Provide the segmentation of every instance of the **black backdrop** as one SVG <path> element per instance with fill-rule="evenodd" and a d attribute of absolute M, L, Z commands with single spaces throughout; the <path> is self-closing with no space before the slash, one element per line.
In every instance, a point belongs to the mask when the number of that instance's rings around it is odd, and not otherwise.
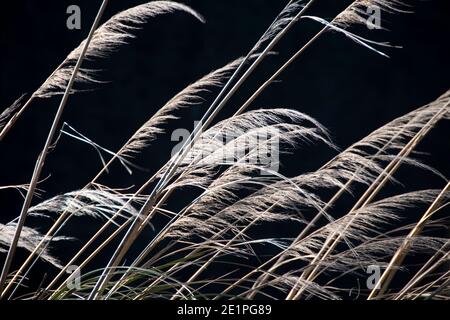
<path fill-rule="evenodd" d="M 271 85 L 252 107 L 292 107 L 313 116 L 330 129 L 337 144 L 344 148 L 390 120 L 433 100 L 447 90 L 450 83 L 449 0 L 410 1 L 414 14 L 383 14 L 383 27 L 390 30 L 368 32 L 362 28 L 356 28 L 362 35 L 400 45 L 402 49 L 383 49 L 391 58 L 385 58 L 355 44 L 339 34 L 326 34 L 283 74 L 279 82 Z M 171 97 L 191 82 L 247 52 L 284 6 L 286 1 L 238 0 L 185 0 L 187 4 L 200 12 L 208 22 L 204 25 L 184 14 L 167 15 L 151 20 L 143 29 L 136 32 L 137 38 L 106 60 L 94 65 L 103 69 L 102 79 L 112 81 L 93 90 L 70 97 L 64 116 L 64 120 L 97 143 L 112 150 L 117 150 L 137 128 Z M 17 0 L 2 3 L 0 11 L 0 110 L 5 108 L 24 92 L 32 93 L 74 47 L 86 36 L 101 1 L 50 1 Z M 0 185 L 29 183 L 36 158 L 43 145 L 59 100 L 55 98 L 35 102 L 0 145 Z M 80 188 L 94 176 L 101 166 L 99 158 L 91 147 L 67 137 L 62 137 L 56 148 L 49 156 L 42 177 L 51 176 L 39 186 L 46 191 L 42 198 Z M 280 54 L 268 58 L 229 104 L 221 116 L 229 115 L 264 80 L 305 42 L 320 26 L 310 20 L 297 25 L 275 49 Z M 448 176 L 449 172 L 448 123 L 441 123 L 421 145 L 420 150 L 426 152 L 422 159 Z M 283 158 L 283 172 L 291 175 L 319 167 L 334 153 L 324 148 L 310 147 L 303 152 Z M 163 136 L 154 147 L 145 151 L 135 162 L 152 172 L 166 160 L 173 144 L 168 136 Z M 7 222 L 19 214 L 22 198 L 16 191 L 0 191 L 0 222 Z M 102 182 L 121 187 L 142 183 L 150 173 L 139 172 L 131 177 L 118 165 Z M 442 187 L 442 181 L 425 173 L 405 169 L 398 174 L 405 184 L 423 187 Z M 310 12 L 329 19 L 349 1 L 319 0 Z M 192 129 L 194 121 L 200 118 L 205 106 L 199 106 L 181 114 L 182 119 L 167 127 L 168 132 L 179 127 Z M 82 30 L 67 30 L 66 25 L 66 7 L 76 3 L 81 7 Z M 111 0 L 104 19 L 119 11 L 144 2 Z"/>

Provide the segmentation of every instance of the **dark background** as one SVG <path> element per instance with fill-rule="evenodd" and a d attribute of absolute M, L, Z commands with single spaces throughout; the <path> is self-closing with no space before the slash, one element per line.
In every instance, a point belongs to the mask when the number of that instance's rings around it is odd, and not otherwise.
<path fill-rule="evenodd" d="M 269 107 L 291 107 L 315 117 L 330 130 L 336 143 L 343 149 L 387 122 L 435 99 L 450 88 L 449 0 L 409 1 L 414 14 L 382 14 L 383 26 L 390 31 L 368 31 L 363 28 L 352 29 L 374 40 L 389 41 L 403 49 L 383 48 L 390 58 L 384 58 L 352 42 L 340 34 L 327 33 L 311 46 L 281 77 L 282 81 L 271 85 L 253 104 L 252 108 Z M 183 13 L 161 16 L 152 20 L 136 33 L 137 38 L 104 61 L 99 61 L 95 66 L 104 69 L 101 78 L 110 82 L 92 91 L 71 96 L 62 119 L 99 144 L 113 151 L 118 150 L 131 134 L 168 100 L 187 85 L 210 71 L 246 54 L 287 2 L 276 0 L 193 0 L 184 2 L 202 14 L 208 22 L 204 25 Z M 4 109 L 23 93 L 32 93 L 80 41 L 86 37 L 101 1 L 49 1 L 18 0 L 2 3 L 0 15 L 0 110 Z M 35 101 L 0 144 L 0 185 L 28 183 L 38 154 L 42 148 L 60 98 L 55 98 Z M 84 186 L 101 169 L 101 162 L 92 147 L 67 137 L 62 137 L 56 148 L 48 157 L 42 177 L 51 177 L 39 186 L 44 190 L 43 199 Z M 280 54 L 268 58 L 226 107 L 221 117 L 229 116 L 272 73 L 321 27 L 313 21 L 302 21 L 274 48 Z M 167 134 L 135 160 L 145 170 L 130 176 L 119 166 L 113 167 L 113 173 L 101 181 L 112 186 L 123 187 L 140 184 L 169 157 L 170 150 L 174 143 Z M 426 152 L 420 159 L 449 176 L 448 123 L 441 123 L 420 145 L 419 151 Z M 291 175 L 318 168 L 335 154 L 326 148 L 309 146 L 295 154 L 284 158 L 282 172 Z M 443 187 L 443 181 L 428 174 L 405 168 L 399 172 L 400 181 L 415 188 Z M 0 191 L 0 222 L 6 223 L 19 214 L 23 198 L 15 191 Z M 350 1 L 318 0 L 309 13 L 330 19 Z M 168 133 L 175 128 L 193 129 L 193 121 L 200 119 L 207 103 L 180 114 L 183 119 L 166 127 Z M 66 25 L 66 7 L 77 3 L 81 8 L 82 30 L 67 30 Z M 103 21 L 120 11 L 145 1 L 111 1 L 108 6 Z M 204 97 L 210 102 L 214 92 Z"/>

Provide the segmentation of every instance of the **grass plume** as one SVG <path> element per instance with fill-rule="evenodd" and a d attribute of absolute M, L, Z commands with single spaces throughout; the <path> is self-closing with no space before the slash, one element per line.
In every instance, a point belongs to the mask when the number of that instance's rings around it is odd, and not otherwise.
<path fill-rule="evenodd" d="M 56 269 L 36 292 L 31 287 L 26 294 L 32 299 L 120 299 L 141 300 L 158 298 L 171 299 L 345 299 L 353 289 L 348 284 L 365 273 L 369 266 L 379 266 L 383 271 L 374 288 L 361 289 L 360 299 L 450 299 L 447 287 L 450 277 L 444 266 L 448 259 L 449 239 L 432 230 L 448 230 L 448 215 L 443 214 L 449 203 L 449 186 L 447 177 L 418 160 L 415 153 L 422 142 L 439 123 L 450 120 L 450 90 L 435 100 L 389 122 L 343 150 L 336 146 L 328 130 L 317 120 L 297 110 L 286 108 L 255 108 L 253 103 L 285 70 L 328 31 L 337 31 L 367 48 L 383 55 L 376 43 L 352 33 L 352 26 L 367 23 L 367 8 L 374 5 L 388 12 L 404 13 L 402 2 L 395 0 L 355 0 L 330 20 L 307 14 L 317 0 L 289 1 L 246 55 L 207 74 L 183 89 L 146 120 L 109 159 L 86 185 L 31 205 L 44 162 L 69 95 L 79 93 L 72 87 L 78 82 L 87 82 L 94 86 L 99 82 L 94 73 L 81 67 L 82 60 L 108 59 L 109 55 L 134 37 L 133 29 L 142 28 L 149 18 L 177 11 L 185 12 L 204 22 L 202 16 L 186 5 L 169 1 L 153 1 L 118 13 L 97 29 L 106 1 L 102 6 L 89 35 L 24 103 L 23 96 L 0 115 L 1 138 L 36 97 L 42 99 L 63 94 L 62 100 L 30 184 L 0 187 L 0 191 L 11 188 L 27 192 L 21 214 L 11 222 L 0 225 L 0 255 L 9 252 L 0 281 L 1 298 L 16 299 L 28 281 L 27 277 L 38 261 Z M 212 89 L 220 90 L 203 114 L 202 119 L 179 150 L 132 191 L 101 184 L 99 179 L 116 160 L 131 159 L 158 140 L 164 133 L 164 125 L 177 118 L 178 111 L 209 102 L 202 95 Z M 321 23 L 322 28 L 314 34 L 240 105 L 228 105 L 229 101 L 266 57 L 295 24 L 302 25 L 305 18 Z M 321 145 L 334 153 L 333 157 L 307 171 L 288 177 L 278 171 L 278 162 L 261 162 L 261 155 L 273 154 L 276 143 L 281 154 L 308 150 L 311 145 Z M 411 170 L 421 170 L 444 181 L 439 188 L 419 190 L 405 186 L 393 194 L 385 191 L 392 185 L 399 186 L 397 171 L 406 166 Z M 95 221 L 95 231 L 86 239 L 74 241 L 67 228 L 75 217 Z M 76 252 L 68 258 L 58 257 L 53 248 L 68 240 Z M 75 264 L 82 272 L 80 288 L 66 286 L 77 274 L 66 274 L 68 267 Z M 29 256 L 19 263 L 19 269 L 10 271 L 16 247 L 26 250 Z M 423 257 L 425 261 L 421 266 L 407 265 L 411 253 Z M 26 217 L 51 223 L 49 228 L 29 226 Z M 216 118 L 227 106 L 232 115 L 220 121 Z M 184 204 L 177 199 L 178 192 L 187 192 L 189 200 Z M 398 274 L 407 279 L 399 286 L 391 285 Z M 99 270 L 94 267 L 94 261 L 103 264 Z M 414 211 L 420 211 L 420 216 L 415 220 Z"/>

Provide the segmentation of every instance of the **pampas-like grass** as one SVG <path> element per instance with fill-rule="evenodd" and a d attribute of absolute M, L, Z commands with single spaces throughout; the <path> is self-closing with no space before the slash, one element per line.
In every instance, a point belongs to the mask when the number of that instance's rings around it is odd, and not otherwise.
<path fill-rule="evenodd" d="M 85 56 L 87 60 L 93 60 L 101 58 L 106 58 L 120 46 L 125 44 L 135 36 L 131 32 L 137 28 L 141 28 L 148 20 L 156 16 L 169 13 L 176 11 L 182 11 L 192 15 L 202 22 L 204 22 L 203 18 L 196 12 L 187 6 L 176 2 L 168 1 L 152 1 L 121 12 L 115 15 L 97 29 L 94 34 Z M 32 94 L 37 97 L 46 98 L 63 93 L 71 74 L 73 70 L 73 66 L 77 60 L 85 43 L 84 39 L 78 47 L 71 51 L 62 63 L 42 85 L 38 90 Z M 81 69 L 77 77 L 77 81 L 96 83 L 93 71 Z"/>
<path fill-rule="evenodd" d="M 239 58 L 220 68 L 210 73 L 188 86 L 177 94 L 153 115 L 147 122 L 143 124 L 121 149 L 118 153 L 120 155 L 130 155 L 134 153 L 138 153 L 159 134 L 163 132 L 161 126 L 169 120 L 177 118 L 172 115 L 176 110 L 193 106 L 200 104 L 203 100 L 201 94 L 210 89 L 223 85 L 224 81 L 242 62 L 244 58 Z"/>
<path fill-rule="evenodd" d="M 185 12 L 192 15 L 202 22 L 205 20 L 196 12 L 189 7 L 180 3 L 169 1 L 152 1 L 129 9 L 121 12 L 115 15 L 97 29 L 94 34 L 85 55 L 86 60 L 104 59 L 108 57 L 111 53 L 115 51 L 122 45 L 126 44 L 130 39 L 134 38 L 133 30 L 140 28 L 150 19 L 159 15 L 180 11 Z M 17 101 L 0 115 L 0 139 L 2 139 L 29 105 L 34 98 L 48 98 L 57 95 L 63 94 L 71 76 L 75 65 L 85 44 L 86 40 L 84 40 L 74 49 L 73 49 L 63 61 L 44 82 L 30 97 L 27 102 L 20 106 Z M 96 71 L 83 68 L 80 68 L 75 79 L 75 83 L 85 83 L 96 84 L 102 82 L 96 78 Z M 8 118 L 8 122 L 4 123 Z"/>
<path fill-rule="evenodd" d="M 7 125 L 8 121 L 10 118 L 16 116 L 17 118 L 17 113 L 19 109 L 22 105 L 22 101 L 23 101 L 25 95 L 23 95 L 15 101 L 12 105 L 4 110 L 0 115 L 0 131 L 3 131 L 4 127 Z"/>
<path fill-rule="evenodd" d="M 303 15 L 315 1 L 290 1 L 244 58 L 237 59 L 194 82 L 172 98 L 140 127 L 84 187 L 43 201 L 27 209 L 25 214 L 36 219 L 56 219 L 45 233 L 23 225 L 17 245 L 31 252 L 17 271 L 8 274 L 8 281 L 0 293 L 2 297 L 14 298 L 38 258 L 59 269 L 39 292 L 28 292 L 35 299 L 223 299 L 227 298 L 320 299 L 345 299 L 353 289 L 340 280 L 347 278 L 353 280 L 366 273 L 366 267 L 375 265 L 385 270 L 379 282 L 381 290 L 362 290 L 358 297 L 373 299 L 414 299 L 429 298 L 450 299 L 448 290 L 449 274 L 440 270 L 448 256 L 448 239 L 430 236 L 426 230 L 448 225 L 448 217 L 433 220 L 448 204 L 448 181 L 441 174 L 412 157 L 417 146 L 439 122 L 450 119 L 450 91 L 430 103 L 388 123 L 342 151 L 333 143 L 327 130 L 316 120 L 298 111 L 286 108 L 271 108 L 248 110 L 255 99 L 296 59 L 327 30 L 335 30 L 373 50 L 372 42 L 349 32 L 352 25 L 364 22 L 367 6 L 376 5 L 387 11 L 402 12 L 402 3 L 396 0 L 356 0 L 329 22 L 322 18 Z M 203 103 L 202 93 L 214 87 L 222 88 L 187 143 L 132 194 L 99 184 L 98 180 L 113 161 L 131 157 L 146 148 L 164 132 L 164 123 L 175 118 L 176 110 Z M 289 29 L 304 18 L 310 18 L 323 24 L 324 28 L 315 35 L 262 85 L 242 106 L 237 106 L 233 116 L 214 124 L 213 120 L 231 97 Z M 133 37 L 131 31 L 153 16 L 174 11 L 185 11 L 202 20 L 196 12 L 184 5 L 165 1 L 155 1 L 118 13 L 95 32 L 85 54 L 87 59 L 103 58 Z M 281 146 L 280 154 L 307 149 L 308 145 L 321 143 L 338 154 L 315 170 L 287 178 L 266 164 L 258 162 L 261 152 L 266 155 L 273 140 Z M 66 86 L 70 78 L 97 83 L 87 69 L 73 75 L 73 65 L 83 54 L 82 43 L 31 97 L 44 98 L 59 94 L 63 91 L 76 93 Z M 62 227 L 70 224 L 71 218 L 97 219 L 101 225 L 90 238 L 84 239 L 76 254 L 66 261 L 52 255 L 49 249 L 70 238 Z M 387 195 L 381 192 L 388 184 L 398 184 L 395 174 L 400 166 L 409 166 L 411 170 L 424 170 L 445 180 L 444 188 L 430 190 L 413 190 Z M 6 225 L 0 225 L 0 245 L 10 247 L 17 224 L 15 220 Z M 71 264 L 83 271 L 80 289 L 69 289 L 66 284 L 76 275 L 65 272 Z M 175 211 L 170 204 L 177 201 L 175 191 L 194 190 L 188 203 Z M 411 253 L 431 258 L 417 269 L 404 264 L 404 258 Z M 402 270 L 412 271 L 404 287 L 390 287 L 391 279 Z M 13 119 L 26 105 L 19 100 L 6 110 L 0 120 Z M 102 270 L 91 270 L 94 257 L 104 262 Z M 422 217 L 411 223 L 411 211 L 424 209 Z M 130 260 L 129 250 L 139 244 L 140 251 Z M 281 227 L 287 224 L 296 227 L 294 236 Z M 342 209 L 343 198 L 352 200 L 352 207 Z M 254 138 L 269 132 L 269 139 L 262 141 Z M 271 228 L 268 234 L 259 232 L 260 227 Z M 19 187 L 30 192 L 28 184 Z M 159 222 L 157 227 L 151 224 L 157 218 Z M 261 255 L 260 251 L 270 252 L 269 256 Z"/>
<path fill-rule="evenodd" d="M 23 248 L 29 251 L 33 250 L 39 242 L 43 240 L 43 236 L 40 232 L 32 228 L 28 227 L 24 227 L 22 231 L 21 236 L 18 243 L 18 247 Z M 16 227 L 16 223 L 9 223 L 5 225 L 0 224 L 0 253 L 6 253 L 12 241 Z M 58 268 L 62 267 L 60 263 L 57 258 L 52 255 L 49 250 L 45 249 L 40 252 L 40 258 Z M 58 236 L 53 238 L 51 242 L 55 245 L 59 241 L 70 240 L 70 238 L 62 236 Z M 43 241 L 50 242 L 45 240 Z"/>
<path fill-rule="evenodd" d="M 405 6 L 404 2 L 399 0 L 356 0 L 345 10 L 338 15 L 334 20 L 334 25 L 345 28 L 352 25 L 359 24 L 368 25 L 368 10 L 367 9 L 371 7 L 378 8 L 387 12 L 393 13 L 396 12 L 407 12 L 403 10 Z M 373 25 L 369 25 L 369 26 L 373 27 Z"/>
<path fill-rule="evenodd" d="M 121 209 L 122 217 L 126 217 L 132 215 L 136 215 L 137 213 L 136 209 L 130 204 L 129 204 L 127 195 L 120 193 L 116 193 L 106 190 L 93 190 L 85 189 L 56 196 L 47 200 L 43 201 L 35 206 L 31 207 L 27 213 L 31 216 L 38 216 L 51 217 L 55 214 L 57 215 L 63 212 L 73 216 L 85 216 L 93 218 L 108 218 L 113 215 L 117 210 Z"/>
<path fill-rule="evenodd" d="M 122 147 L 84 188 L 88 190 L 91 186 L 95 187 L 98 179 L 108 168 L 115 159 L 121 160 L 122 155 L 127 156 L 139 151 L 159 133 L 163 131 L 159 126 L 176 117 L 169 115 L 169 111 L 174 111 L 180 108 L 187 107 L 202 101 L 201 93 L 211 87 L 218 85 L 222 82 L 229 72 L 230 72 L 243 60 L 240 58 L 214 71 L 198 80 L 181 91 L 164 106 L 143 125 L 133 135 Z M 87 246 L 92 242 L 107 228 L 111 225 L 115 224 L 114 219 L 119 216 L 122 211 L 131 202 L 154 180 L 155 175 L 135 193 L 120 209 L 99 231 L 80 251 L 74 258 L 83 253 Z M 51 236 L 69 216 L 70 212 L 64 208 L 51 229 L 47 232 L 46 236 Z M 21 267 L 21 272 L 31 261 L 31 259 L 45 243 L 42 241 L 36 247 L 30 256 Z M 73 201 L 78 202 L 78 196 L 83 194 L 84 190 L 74 193 Z M 67 264 L 61 271 L 60 276 L 67 267 Z M 67 206 L 74 206 L 70 202 Z"/>

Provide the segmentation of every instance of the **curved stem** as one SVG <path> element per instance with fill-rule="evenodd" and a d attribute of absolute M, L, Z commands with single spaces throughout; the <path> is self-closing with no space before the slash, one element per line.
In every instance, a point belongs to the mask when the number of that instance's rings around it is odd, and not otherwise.
<path fill-rule="evenodd" d="M 83 61 L 89 45 L 106 7 L 108 0 L 103 0 L 102 4 L 98 12 L 90 31 L 85 44 L 75 66 L 55 116 L 44 146 L 42 151 L 39 156 L 34 170 L 24 203 L 22 208 L 13 239 L 9 248 L 6 260 L 0 278 L 0 291 L 2 291 L 5 284 L 18 242 L 33 196 L 49 150 L 61 118 L 77 74 Z M 3 296 L 4 292 L 0 295 Z"/>

